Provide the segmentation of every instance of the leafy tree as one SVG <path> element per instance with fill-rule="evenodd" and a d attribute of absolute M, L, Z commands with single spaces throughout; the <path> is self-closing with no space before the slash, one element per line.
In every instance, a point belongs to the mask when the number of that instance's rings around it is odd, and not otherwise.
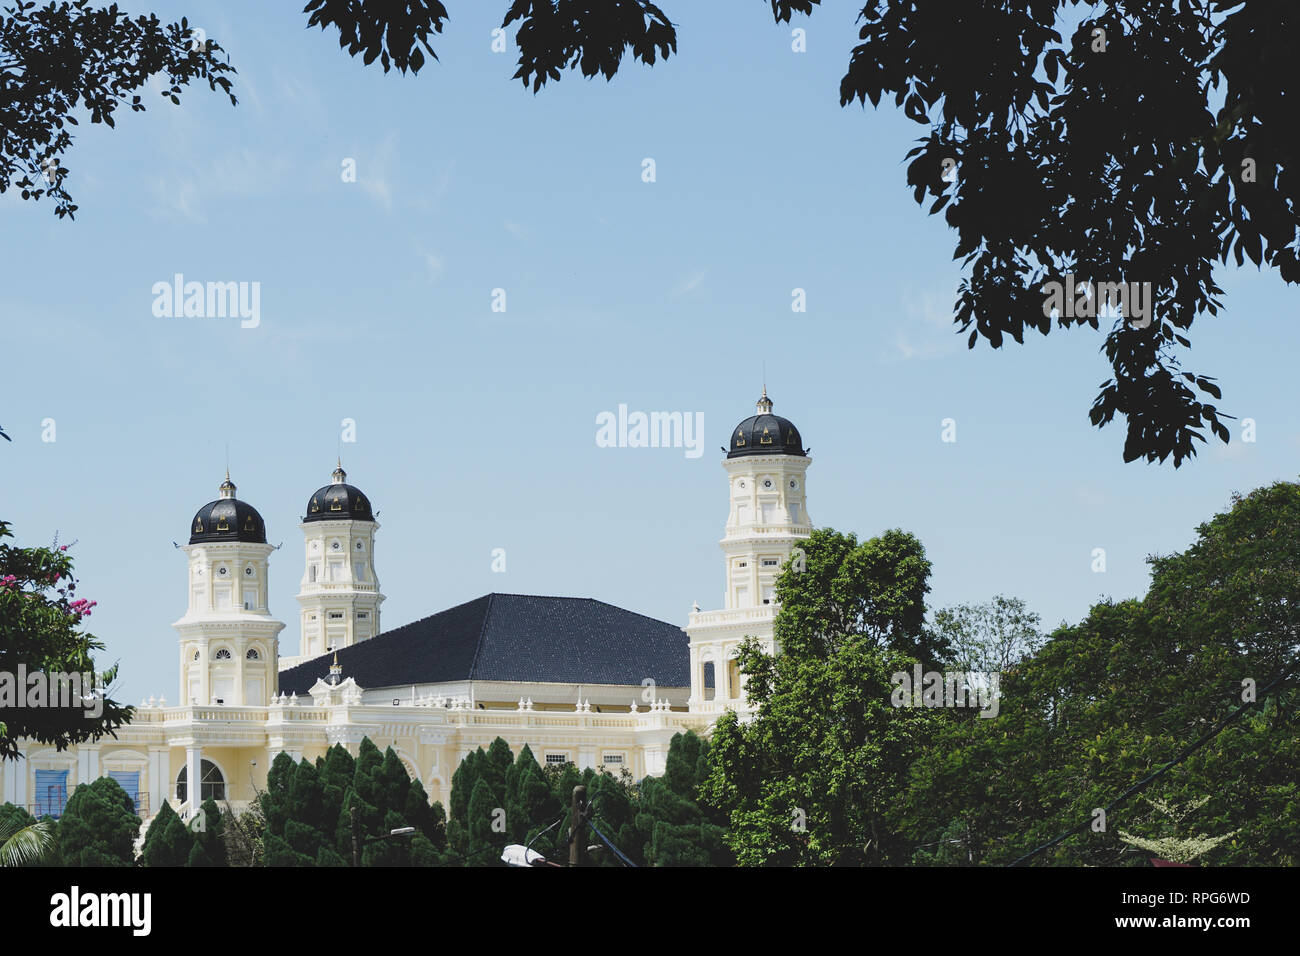
<path fill-rule="evenodd" d="M 116 666 L 100 673 L 95 667 L 91 652 L 103 648 L 102 642 L 80 627 L 97 603 L 77 597 L 72 558 L 67 545 L 44 548 L 18 548 L 3 542 L 12 536 L 8 523 L 0 520 L 0 759 L 13 758 L 20 753 L 18 741 L 24 738 L 66 749 L 71 744 L 99 739 L 129 721 L 134 709 L 111 700 L 104 691 L 116 678 Z M 79 675 L 83 695 L 93 693 L 84 683 L 95 682 L 94 693 L 102 696 L 74 702 L 73 706 L 17 707 L 16 695 L 28 691 L 7 675 L 17 675 L 21 666 L 29 675 L 40 671 L 48 675 Z"/>
<path fill-rule="evenodd" d="M 133 798 L 111 777 L 103 777 L 77 787 L 69 798 L 56 830 L 57 863 L 64 866 L 99 867 L 134 865 L 134 844 L 139 832 L 140 820 L 136 812 Z"/>
<path fill-rule="evenodd" d="M 913 535 L 894 529 L 860 543 L 853 533 L 842 534 L 831 529 L 815 529 L 804 545 L 801 566 L 792 557 L 777 585 L 781 608 L 775 627 L 776 644 L 783 649 L 792 644 L 803 653 L 822 658 L 833 654 L 849 641 L 860 638 L 866 646 L 890 649 L 915 656 L 928 664 L 941 660 L 949 653 L 943 637 L 925 628 L 925 598 L 931 566 L 920 543 Z"/>
<path fill-rule="evenodd" d="M 987 673 L 1006 671 L 1039 649 L 1045 638 L 1038 630 L 1040 616 L 1028 610 L 1024 602 L 1017 598 L 1000 595 L 983 604 L 964 604 L 938 611 L 934 617 L 934 629 L 948 646 L 948 662 L 967 671 Z"/>
<path fill-rule="evenodd" d="M 1179 837 L 1156 806 L 1195 807 L 1195 818 L 1184 821 L 1201 833 L 1233 834 L 1214 851 L 1223 864 L 1295 865 L 1300 832 L 1296 779 L 1300 779 L 1300 720 L 1294 672 L 1259 705 L 1248 710 L 1176 765 L 1169 763 L 1214 726 L 1295 666 L 1300 576 L 1293 553 L 1300 532 L 1300 484 L 1279 483 L 1233 499 L 1231 509 L 1198 527 L 1197 540 L 1185 552 L 1151 559 L 1152 583 L 1143 600 L 1098 603 L 1080 624 L 1058 628 L 1039 652 L 1003 677 L 1001 709 L 996 719 L 946 723 L 917 758 L 912 787 L 896 807 L 895 826 L 920 846 L 953 839 L 953 862 L 1006 863 L 1086 820 L 1141 778 L 1171 766 L 1143 795 L 1109 809 L 1105 832 L 1089 828 L 1034 858 L 1036 863 L 1115 865 L 1140 863 L 1119 833 Z"/>
<path fill-rule="evenodd" d="M 54 837 L 50 820 L 36 821 L 25 809 L 8 803 L 0 805 L 0 866 L 21 866 L 42 861 L 53 847 Z"/>
<path fill-rule="evenodd" d="M 938 717 L 926 708 L 893 707 L 891 674 L 911 671 L 918 651 L 928 662 L 943 651 L 922 626 L 930 566 L 917 539 L 897 530 L 859 545 L 854 536 L 820 528 L 804 543 L 804 568 L 790 561 L 776 583 L 780 609 L 774 627 L 780 654 L 771 656 L 752 638 L 743 644 L 739 656 L 750 702 L 759 709 L 752 721 L 743 724 L 730 712 L 716 723 L 710 753 L 713 768 L 701 792 L 706 802 L 728 815 L 728 841 L 741 865 L 828 865 L 901 862 L 910 850 L 888 826 L 887 813 L 904 791 L 914 753 L 925 744 Z"/>
<path fill-rule="evenodd" d="M 187 825 L 171 807 L 168 802 L 164 802 L 148 828 L 141 852 L 141 861 L 147 867 L 177 867 L 186 865 L 195 844 L 195 836 Z"/>
<path fill-rule="evenodd" d="M 261 866 L 264 849 L 263 842 L 265 830 L 265 820 L 260 809 L 260 796 L 248 809 L 238 814 L 230 814 L 226 820 L 223 829 L 228 865 L 234 867 Z"/>
<path fill-rule="evenodd" d="M 24 199 L 52 198 L 57 216 L 73 218 L 77 208 L 65 186 L 69 171 L 62 163 L 79 116 L 114 127 L 116 110 L 124 105 L 137 112 L 147 107 L 138 93 L 155 74 L 165 74 L 170 86 L 162 95 L 177 105 L 182 88 L 194 80 L 206 80 L 210 91 L 220 89 L 236 103 L 228 76 L 234 68 L 217 58 L 221 46 L 191 29 L 186 20 L 164 25 L 151 13 L 131 18 L 114 6 L 95 9 L 85 0 L 44 3 L 15 1 L 0 8 L 0 193 L 17 188 Z"/>

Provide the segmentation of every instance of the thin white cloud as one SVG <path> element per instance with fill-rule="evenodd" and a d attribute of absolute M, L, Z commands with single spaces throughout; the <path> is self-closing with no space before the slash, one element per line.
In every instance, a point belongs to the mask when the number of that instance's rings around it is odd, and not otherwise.
<path fill-rule="evenodd" d="M 397 133 L 393 132 L 383 139 L 377 148 L 368 154 L 362 153 L 357 156 L 357 178 L 364 191 L 388 212 L 392 212 L 392 187 L 390 183 L 391 169 L 396 151 Z"/>
<path fill-rule="evenodd" d="M 685 295 L 693 291 L 702 284 L 707 274 L 707 270 L 700 270 L 683 281 L 678 284 L 672 291 L 672 296 L 678 296 Z"/>
<path fill-rule="evenodd" d="M 953 332 L 952 313 L 955 291 L 945 287 L 935 287 L 918 292 L 910 290 L 905 298 L 906 319 L 894 334 L 895 357 L 905 360 L 917 359 L 922 360 L 939 358 L 957 351 L 960 344 Z"/>

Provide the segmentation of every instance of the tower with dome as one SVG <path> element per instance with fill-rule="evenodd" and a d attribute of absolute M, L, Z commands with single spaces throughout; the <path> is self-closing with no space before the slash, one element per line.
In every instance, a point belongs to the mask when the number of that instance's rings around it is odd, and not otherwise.
<path fill-rule="evenodd" d="M 729 508 L 723 537 L 719 543 L 724 555 L 724 604 L 719 610 L 691 612 L 688 625 L 691 689 L 689 704 L 691 712 L 715 714 L 728 710 L 748 711 L 736 657 L 741 642 L 747 637 L 756 637 L 770 653 L 775 650 L 774 627 L 776 612 L 775 582 L 785 564 L 812 529 L 806 506 L 806 473 L 811 461 L 798 428 L 786 418 L 773 414 L 773 403 L 764 388 L 753 415 L 740 422 L 731 432 L 729 448 L 722 463 L 727 473 Z"/>

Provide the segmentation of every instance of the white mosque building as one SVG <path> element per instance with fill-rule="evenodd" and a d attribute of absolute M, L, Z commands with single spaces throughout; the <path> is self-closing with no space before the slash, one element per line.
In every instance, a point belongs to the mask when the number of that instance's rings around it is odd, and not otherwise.
<path fill-rule="evenodd" d="M 775 414 L 765 389 L 756 411 L 733 430 L 725 459 L 728 511 L 724 533 L 725 591 L 722 609 L 692 612 L 685 629 L 591 599 L 493 593 L 392 630 L 382 631 L 377 522 L 369 499 L 338 466 L 330 483 L 311 494 L 299 526 L 304 537 L 297 654 L 281 655 L 278 636 L 285 626 L 267 607 L 270 555 L 264 519 L 226 476 L 217 498 L 198 509 L 183 547 L 189 572 L 185 613 L 172 625 L 178 633 L 178 701 L 148 700 L 115 735 L 60 751 L 28 740 L 19 759 L 0 762 L 0 800 L 58 815 L 76 785 L 110 775 L 134 796 L 147 821 L 166 800 L 185 814 L 209 796 L 242 810 L 254 797 L 278 752 L 314 759 L 336 743 L 354 752 L 366 736 L 382 749 L 390 745 L 434 800 L 448 801 L 452 773 L 466 755 L 502 736 L 516 752 L 526 743 L 540 761 L 629 770 L 635 777 L 662 774 L 671 737 L 687 729 L 706 734 L 720 712 L 748 710 L 734 656 L 741 640 L 754 635 L 774 651 L 775 579 L 799 542 L 811 533 L 804 483 L 810 460 L 795 425 Z"/>

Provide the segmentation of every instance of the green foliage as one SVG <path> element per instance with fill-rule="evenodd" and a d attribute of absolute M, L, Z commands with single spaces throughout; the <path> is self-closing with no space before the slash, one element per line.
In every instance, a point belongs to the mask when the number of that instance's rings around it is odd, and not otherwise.
<path fill-rule="evenodd" d="M 139 832 L 140 820 L 136 813 L 133 800 L 116 781 L 107 776 L 76 787 L 69 800 L 56 829 L 56 845 L 57 863 L 65 866 L 98 867 L 129 866 L 134 865 L 134 844 Z"/>
<path fill-rule="evenodd" d="M 96 603 L 77 597 L 77 583 L 73 575 L 73 562 L 64 545 L 47 548 L 18 548 L 3 542 L 12 536 L 8 523 L 0 520 L 0 675 L 17 675 L 23 667 L 27 673 L 79 675 L 79 679 L 93 675 L 99 688 L 108 687 L 116 677 L 116 666 L 102 673 L 96 670 L 91 652 L 102 649 L 102 642 L 80 627 Z M 27 691 L 0 676 L 0 760 L 17 756 L 19 738 L 50 744 L 61 750 L 72 744 L 99 739 L 129 721 L 134 710 L 107 698 L 91 702 L 73 701 L 73 706 L 18 707 L 13 695 Z M 0 165 L 0 192 L 5 183 Z"/>
<path fill-rule="evenodd" d="M 25 809 L 8 803 L 0 805 L 0 866 L 19 866 L 37 864 L 43 861 L 53 848 L 54 838 L 52 821 L 36 821 Z"/>
<path fill-rule="evenodd" d="M 918 540 L 897 530 L 859 544 L 854 536 L 820 528 L 804 543 L 804 569 L 791 562 L 776 582 L 781 608 L 774 627 L 781 654 L 770 656 L 753 639 L 743 643 L 739 657 L 751 703 L 761 708 L 753 720 L 744 724 L 728 713 L 714 727 L 711 774 L 701 790 L 706 802 L 727 815 L 727 840 L 742 865 L 828 865 L 896 863 L 907 859 L 911 849 L 888 824 L 887 815 L 905 790 L 914 754 L 927 743 L 938 717 L 926 708 L 897 708 L 891 703 L 892 673 L 911 670 L 919 654 L 926 665 L 948 653 L 941 637 L 924 628 L 924 596 L 928 589 L 929 563 Z"/>
<path fill-rule="evenodd" d="M 568 812 L 574 787 L 585 785 L 592 823 L 635 865 L 727 865 L 734 859 L 723 841 L 720 814 L 698 806 L 696 792 L 709 771 L 708 744 L 689 731 L 671 739 L 665 779 L 649 778 L 636 785 L 626 770 L 618 776 L 588 768 L 580 772 L 573 764 L 541 767 L 526 744 L 501 773 L 509 748 L 499 737 L 486 752 L 480 749 L 466 756 L 453 775 L 452 807 L 465 806 L 464 815 L 448 820 L 446 862 L 456 865 L 499 866 L 502 849 L 509 844 L 530 845 L 553 861 L 568 863 Z M 625 866 L 613 853 L 603 849 L 590 860 L 600 866 Z M 583 845 L 602 845 L 595 833 L 586 830 Z M 504 821 L 504 829 L 494 828 L 495 821 Z"/>
<path fill-rule="evenodd" d="M 1300 484 L 1279 483 L 1233 499 L 1232 508 L 1199 527 L 1197 541 L 1183 553 L 1150 559 L 1152 582 L 1145 599 L 1098 603 L 1079 624 L 1058 628 L 1038 653 L 1003 676 L 1001 711 L 996 719 L 946 723 L 917 761 L 912 789 L 898 807 L 894 823 L 923 847 L 947 838 L 953 862 L 1004 863 L 1051 839 L 1169 761 L 1242 704 L 1250 682 L 1260 691 L 1293 663 L 1300 604 L 1300 570 L 1293 555 L 1300 536 Z M 1108 812 L 1106 832 L 1089 829 L 1036 858 L 1040 864 L 1141 865 L 1151 853 L 1136 853 L 1120 832 L 1150 841 L 1183 839 L 1183 833 L 1231 835 L 1212 848 L 1198 843 L 1217 864 L 1296 865 L 1300 836 L 1300 725 L 1294 676 L 1263 704 L 1241 717 L 1150 787 L 1144 800 L 1134 799 Z M 1155 806 L 1195 806 L 1194 818 L 1179 832 Z M 928 849 L 916 861 L 931 862 Z"/>
<path fill-rule="evenodd" d="M 0 86 L 7 94 L 0 98 L 0 194 L 12 187 L 21 190 L 22 199 L 38 200 L 47 195 L 55 201 L 56 216 L 72 218 L 77 208 L 63 185 L 68 172 L 60 160 L 70 146 L 78 113 L 88 114 L 91 122 L 115 126 L 114 114 L 122 105 L 139 112 L 147 108 L 139 93 L 153 76 L 165 77 L 164 97 L 178 104 L 181 87 L 193 80 L 206 80 L 210 90 L 222 89 L 235 104 L 228 76 L 234 69 L 215 56 L 222 49 L 215 41 L 202 42 L 185 21 L 163 25 L 156 16 L 145 14 L 132 18 L 114 6 L 94 9 L 84 2 L 7 5 L 0 20 Z"/>
<path fill-rule="evenodd" d="M 147 867 L 176 867 L 186 865 L 195 842 L 194 835 L 186 824 L 175 812 L 168 803 L 164 802 L 152 821 L 146 834 L 141 853 L 141 861 Z"/>
<path fill-rule="evenodd" d="M 997 595 L 992 600 L 979 604 L 964 604 L 935 612 L 933 629 L 948 648 L 947 663 L 961 670 L 982 673 L 1002 673 L 1031 656 L 1041 647 L 1045 639 L 1038 629 L 1040 618 L 1018 598 Z"/>
<path fill-rule="evenodd" d="M 369 738 L 363 738 L 354 759 L 341 744 L 333 746 L 313 764 L 305 759 L 296 764 L 282 751 L 272 763 L 265 792 L 257 803 L 263 822 L 260 859 L 266 866 L 349 866 L 354 858 L 354 810 L 357 848 L 362 866 L 435 865 L 446 842 L 444 810 L 437 803 L 430 807 L 426 791 L 418 780 L 411 780 L 400 758 L 390 747 L 382 754 Z M 390 836 L 392 830 L 415 828 L 415 835 Z"/>
<path fill-rule="evenodd" d="M 803 571 L 790 562 L 777 582 L 777 596 L 782 608 L 775 625 L 777 644 L 798 657 L 830 657 L 847 641 L 860 640 L 866 647 L 887 648 L 913 656 L 927 664 L 944 659 L 948 650 L 941 637 L 925 628 L 925 602 L 931 565 L 918 538 L 896 529 L 859 543 L 855 535 L 838 533 L 831 529 L 816 529 L 803 545 Z M 750 690 L 761 690 L 750 673 Z"/>
<path fill-rule="evenodd" d="M 226 867 L 228 863 L 224 833 L 227 820 L 213 799 L 208 799 L 202 803 L 200 810 L 203 826 L 194 830 L 194 843 L 186 863 L 189 867 Z"/>

